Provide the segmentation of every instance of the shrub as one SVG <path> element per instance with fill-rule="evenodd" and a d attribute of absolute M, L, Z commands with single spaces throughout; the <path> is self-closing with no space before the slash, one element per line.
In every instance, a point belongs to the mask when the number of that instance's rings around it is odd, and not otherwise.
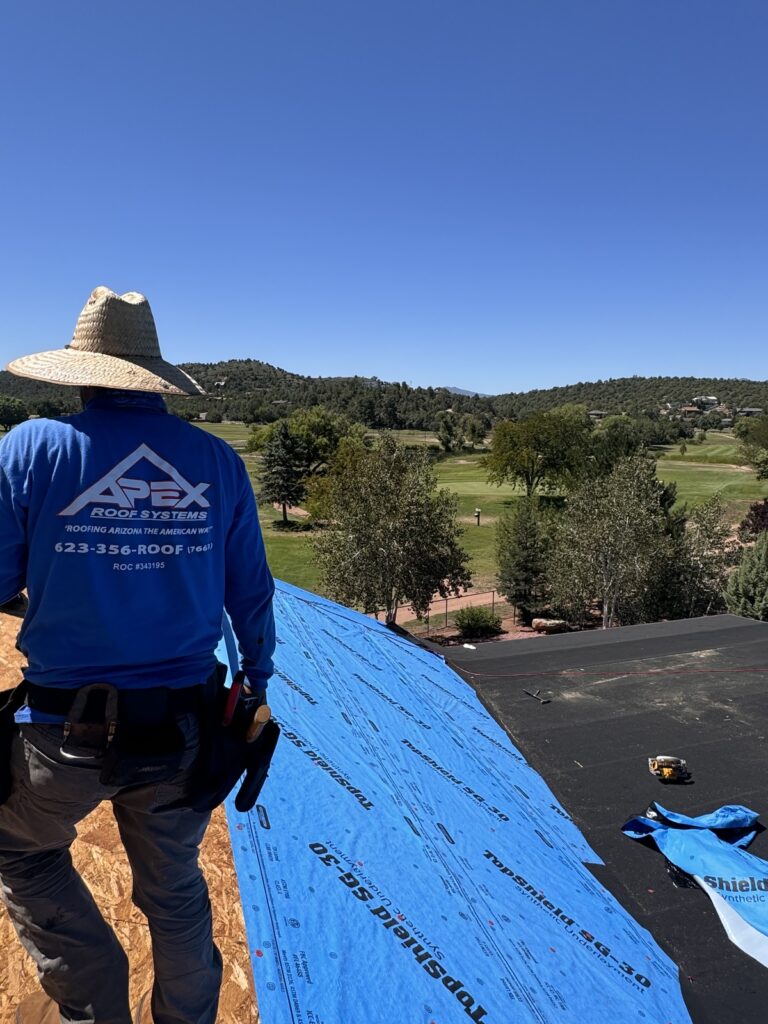
<path fill-rule="evenodd" d="M 468 638 L 479 638 L 497 635 L 502 632 L 501 619 L 491 608 L 480 606 L 478 607 L 468 607 L 457 612 L 455 621 L 461 637 Z"/>
<path fill-rule="evenodd" d="M 725 594 L 727 608 L 730 613 L 768 622 L 768 533 L 762 532 L 753 548 L 745 548 L 739 565 L 730 578 Z"/>
<path fill-rule="evenodd" d="M 741 541 L 745 543 L 757 539 L 758 535 L 768 529 L 768 497 L 760 501 L 754 502 L 750 506 L 746 516 L 739 526 L 738 531 L 738 536 Z"/>

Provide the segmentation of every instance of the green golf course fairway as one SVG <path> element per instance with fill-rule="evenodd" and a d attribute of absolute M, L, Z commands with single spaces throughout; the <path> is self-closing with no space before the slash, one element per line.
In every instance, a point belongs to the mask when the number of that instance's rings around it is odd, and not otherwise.
<path fill-rule="evenodd" d="M 658 453 L 657 474 L 662 481 L 677 483 L 679 503 L 695 506 L 719 491 L 726 505 L 729 516 L 734 525 L 742 519 L 750 503 L 768 496 L 768 481 L 758 481 L 754 472 L 742 463 L 738 442 L 730 434 L 712 431 L 701 445 L 688 442 L 685 456 L 680 455 L 679 446 L 667 446 Z M 496 587 L 495 525 L 498 518 L 522 492 L 508 484 L 497 486 L 487 483 L 481 452 L 465 452 L 442 458 L 435 467 L 439 485 L 457 494 L 460 521 L 464 527 L 463 545 L 470 555 L 474 585 L 479 591 Z M 272 525 L 282 517 L 271 507 L 260 506 L 259 511 L 269 561 L 274 575 L 307 590 L 317 590 L 317 572 L 311 557 L 308 532 L 285 532 Z M 243 454 L 256 490 L 257 459 L 242 452 L 249 428 L 239 423 L 198 424 L 204 429 L 224 439 Z M 430 443 L 434 435 L 419 431 L 404 431 L 410 442 Z M 474 513 L 480 508 L 480 526 L 476 522 Z"/>

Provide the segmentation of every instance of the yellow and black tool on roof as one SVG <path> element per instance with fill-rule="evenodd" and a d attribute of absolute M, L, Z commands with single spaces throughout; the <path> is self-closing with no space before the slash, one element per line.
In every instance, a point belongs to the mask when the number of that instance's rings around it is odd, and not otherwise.
<path fill-rule="evenodd" d="M 656 776 L 662 783 L 677 782 L 686 782 L 692 778 L 685 759 L 667 755 L 658 755 L 647 759 L 650 773 Z"/>

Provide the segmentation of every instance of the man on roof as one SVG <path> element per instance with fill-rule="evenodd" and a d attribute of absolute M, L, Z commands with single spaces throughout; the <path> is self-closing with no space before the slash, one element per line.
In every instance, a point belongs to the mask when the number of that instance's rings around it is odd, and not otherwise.
<path fill-rule="evenodd" d="M 67 347 L 17 359 L 7 369 L 23 377 L 80 387 L 84 411 L 58 420 L 38 419 L 15 427 L 0 443 L 0 605 L 26 588 L 29 603 L 17 644 L 27 659 L 24 702 L 0 754 L 11 791 L 0 807 L 0 890 L 22 943 L 37 963 L 42 990 L 19 1006 L 16 1021 L 130 1024 L 127 957 L 72 864 L 70 850 L 77 824 L 103 800 L 110 800 L 132 869 L 134 902 L 149 919 L 155 980 L 135 1019 L 160 1024 L 215 1024 L 222 959 L 213 941 L 208 890 L 198 865 L 199 846 L 211 816 L 187 805 L 209 695 L 218 678 L 214 653 L 222 634 L 223 608 L 231 618 L 251 691 L 264 691 L 274 666 L 273 582 L 267 565 L 253 492 L 242 460 L 224 442 L 168 413 L 162 396 L 204 393 L 187 374 L 162 359 L 152 312 L 144 295 L 99 287 L 90 295 Z"/>

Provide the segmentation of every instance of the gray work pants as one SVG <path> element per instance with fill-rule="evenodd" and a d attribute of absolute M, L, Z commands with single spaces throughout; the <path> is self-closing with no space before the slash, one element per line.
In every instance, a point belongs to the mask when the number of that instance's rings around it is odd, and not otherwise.
<path fill-rule="evenodd" d="M 152 1013 L 155 1024 L 215 1024 L 221 978 L 221 958 L 212 938 L 210 900 L 198 862 L 198 850 L 211 815 L 185 809 L 159 810 L 181 795 L 199 745 L 197 717 L 188 713 L 177 718 L 187 743 L 179 772 L 163 783 L 119 789 L 100 785 L 100 761 L 69 760 L 61 754 L 62 726 L 23 725 L 14 738 L 12 752 L 13 791 L 0 810 L 0 891 L 21 941 L 36 962 L 43 990 L 60 1006 L 62 1021 L 86 1024 L 132 1024 L 128 998 L 128 961 L 112 929 L 103 919 L 90 892 L 72 865 L 70 846 L 75 837 L 75 826 L 103 800 L 110 799 L 133 874 L 133 901 L 149 920 L 154 966 Z"/>

